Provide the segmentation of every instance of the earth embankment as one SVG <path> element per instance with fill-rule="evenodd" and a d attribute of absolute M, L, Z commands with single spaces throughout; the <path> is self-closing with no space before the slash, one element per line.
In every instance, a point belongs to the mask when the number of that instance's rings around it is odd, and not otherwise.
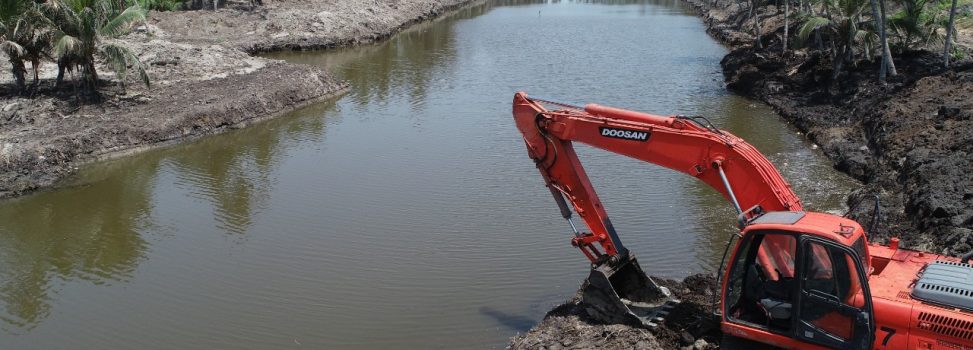
<path fill-rule="evenodd" d="M 844 69 L 837 77 L 833 76 L 831 56 L 821 52 L 793 46 L 783 49 L 783 11 L 772 6 L 761 8 L 761 47 L 757 47 L 747 10 L 735 2 L 720 0 L 713 2 L 693 0 L 689 2 L 703 18 L 712 34 L 733 49 L 721 62 L 728 90 L 766 102 L 822 149 L 838 169 L 863 182 L 862 188 L 848 195 L 849 206 L 864 199 L 852 215 L 862 223 L 871 223 L 874 194 L 880 199 L 882 217 L 873 233 L 880 243 L 891 237 L 900 237 L 908 248 L 958 256 L 973 249 L 973 179 L 967 174 L 973 165 L 973 63 L 968 59 L 956 62 L 948 69 L 943 67 L 941 54 L 922 49 L 902 52 L 893 56 L 898 73 L 882 84 L 877 81 L 880 59 L 859 60 Z M 960 31 L 959 43 L 969 42 L 969 33 Z M 789 33 L 795 33 L 797 23 L 790 23 Z M 969 58 L 970 47 L 960 46 Z"/>
<path fill-rule="evenodd" d="M 85 162 L 170 144 L 251 124 L 256 121 L 281 115 L 305 105 L 341 93 L 347 86 L 324 69 L 252 56 L 265 51 L 316 49 L 368 43 L 385 38 L 413 24 L 433 18 L 472 2 L 468 0 L 403 0 L 383 2 L 356 2 L 325 0 L 282 0 L 255 7 L 233 2 L 218 10 L 151 12 L 145 23 L 118 40 L 131 48 L 146 66 L 153 85 L 147 89 L 132 77 L 115 77 L 103 62 L 98 63 L 102 85 L 98 99 L 80 98 L 69 73 L 65 86 L 55 88 L 56 64 L 47 61 L 39 67 L 40 79 L 27 96 L 17 94 L 9 68 L 0 74 L 0 179 L 0 198 L 15 196 L 59 184 Z"/>

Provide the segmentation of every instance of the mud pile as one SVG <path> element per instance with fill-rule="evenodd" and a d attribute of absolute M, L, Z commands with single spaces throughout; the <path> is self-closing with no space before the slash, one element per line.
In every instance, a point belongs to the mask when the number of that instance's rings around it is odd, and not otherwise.
<path fill-rule="evenodd" d="M 754 36 L 740 30 L 749 31 L 752 25 L 745 11 L 737 3 L 726 0 L 711 2 L 694 0 L 689 1 L 705 20 L 711 33 L 731 46 L 733 50 L 721 61 L 728 90 L 766 102 L 822 149 L 838 169 L 862 181 L 864 186 L 848 196 L 849 205 L 867 197 L 853 216 L 864 224 L 871 221 L 874 204 L 871 195 L 877 195 L 881 203 L 882 222 L 874 231 L 879 242 L 893 235 L 901 237 L 907 248 L 957 255 L 973 250 L 973 179 L 967 173 L 973 166 L 973 64 L 969 59 L 954 63 L 950 69 L 943 69 L 940 54 L 922 50 L 906 52 L 894 57 L 899 76 L 889 78 L 886 86 L 877 82 L 880 60 L 861 60 L 848 67 L 836 78 L 832 77 L 832 61 L 829 55 L 802 49 L 782 50 L 783 12 L 771 5 L 761 9 L 763 49 L 754 47 Z M 960 43 L 970 42 L 967 32 L 959 37 Z M 795 32 L 796 23 L 791 23 L 790 33 Z M 961 47 L 969 53 L 970 47 Z"/>
<path fill-rule="evenodd" d="M 577 297 L 570 301 L 555 308 L 546 315 L 542 321 L 528 332 L 514 337 L 508 345 L 509 349 L 683 349 L 691 350 L 718 349 L 720 337 L 718 321 L 712 316 L 714 298 L 719 289 L 714 277 L 709 275 L 693 275 L 681 282 L 677 281 L 653 278 L 658 282 L 671 290 L 676 298 L 682 301 L 669 315 L 660 327 L 654 331 L 625 325 L 614 324 L 608 325 L 600 323 L 589 316 Z"/>
<path fill-rule="evenodd" d="M 126 43 L 146 65 L 153 87 L 145 88 L 132 76 L 122 79 L 113 75 L 104 62 L 97 62 L 103 85 L 98 99 L 80 98 L 72 87 L 73 75 L 66 76 L 67 87 L 55 88 L 56 65 L 48 61 L 40 66 L 40 83 L 28 96 L 17 96 L 10 69 L 0 69 L 0 198 L 18 195 L 55 184 L 73 172 L 79 164 L 106 157 L 130 153 L 247 125 L 258 120 L 275 117 L 321 99 L 341 93 L 347 86 L 322 68 L 251 56 L 257 52 L 280 49 L 309 49 L 369 42 L 387 37 L 412 24 L 435 17 L 473 1 L 467 0 L 400 0 L 392 2 L 359 2 L 324 0 L 264 1 L 265 6 L 252 8 L 243 1 L 229 2 L 228 6 L 217 11 L 207 10 L 151 13 L 146 23 L 118 41 Z M 6 57 L 0 52 L 0 61 L 7 62 Z"/>

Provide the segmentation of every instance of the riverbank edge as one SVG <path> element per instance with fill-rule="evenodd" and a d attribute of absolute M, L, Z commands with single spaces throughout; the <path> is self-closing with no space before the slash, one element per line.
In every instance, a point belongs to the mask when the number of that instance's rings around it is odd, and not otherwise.
<path fill-rule="evenodd" d="M 783 50 L 783 11 L 770 5 L 760 11 L 762 49 L 755 46 L 755 37 L 749 33 L 753 23 L 740 3 L 727 0 L 683 0 L 703 21 L 709 34 L 732 50 L 720 61 L 728 91 L 764 102 L 820 148 L 837 169 L 862 182 L 862 187 L 848 194 L 849 207 L 870 195 L 878 195 L 883 220 L 872 234 L 878 243 L 894 236 L 901 238 L 907 248 L 952 255 L 964 254 L 973 248 L 973 181 L 960 170 L 973 167 L 973 120 L 973 63 L 969 59 L 972 48 L 957 44 L 967 57 L 946 69 L 941 67 L 941 54 L 920 49 L 896 56 L 899 76 L 889 78 L 886 86 L 877 82 L 878 60 L 861 60 L 832 82 L 830 57 L 799 49 Z M 868 203 L 857 208 L 851 217 L 862 223 L 871 222 L 873 203 Z M 791 23 L 790 33 L 797 32 L 797 23 Z M 968 42 L 966 33 L 961 33 L 960 42 Z"/>
<path fill-rule="evenodd" d="M 338 80 L 324 68 L 267 59 L 259 68 L 212 79 L 195 80 L 151 90 L 127 103 L 104 101 L 95 105 L 82 105 L 65 114 L 49 106 L 51 113 L 78 126 L 53 128 L 34 133 L 42 136 L 23 140 L 11 137 L 6 140 L 0 139 L 0 200 L 64 186 L 78 168 L 91 163 L 133 155 L 150 150 L 189 142 L 283 116 L 298 109 L 339 96 L 348 90 L 348 84 Z M 404 6 L 393 17 L 377 19 L 378 25 L 364 21 L 357 24 L 368 30 L 356 30 L 344 36 L 333 37 L 325 33 L 280 38 L 252 37 L 249 44 L 227 43 L 220 49 L 241 50 L 251 56 L 277 51 L 331 49 L 376 43 L 418 24 L 438 19 L 484 0 L 414 0 L 401 3 L 417 3 L 416 7 Z M 16 118 L 31 118 L 37 111 L 30 108 L 34 101 L 28 100 L 26 109 L 23 97 L 5 96 L 0 101 L 6 122 Z M 198 51 L 220 43 L 216 40 L 200 41 L 173 39 L 163 45 L 182 45 Z M 240 9 L 222 9 L 209 15 L 217 17 L 234 15 Z M 277 8 L 298 9 L 301 2 L 282 2 Z M 151 36 L 143 36 L 133 40 L 146 42 L 159 39 Z M 159 19 L 174 18 L 172 13 L 153 17 L 158 24 Z M 0 129 L 2 137 L 17 133 Z M 163 74 L 152 79 L 163 80 L 170 78 Z M 50 96 L 41 96 L 36 99 L 58 100 Z M 38 104 L 55 104 L 60 101 L 42 101 Z M 173 106 L 186 101 L 197 101 L 183 106 Z M 156 120 L 145 123 L 146 115 Z"/>

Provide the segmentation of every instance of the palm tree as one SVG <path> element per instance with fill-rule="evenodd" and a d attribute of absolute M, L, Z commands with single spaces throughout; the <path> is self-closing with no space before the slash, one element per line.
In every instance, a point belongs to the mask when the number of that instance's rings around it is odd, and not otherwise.
<path fill-rule="evenodd" d="M 872 13 L 874 25 L 879 37 L 881 49 L 881 63 L 879 71 L 879 82 L 885 84 L 887 74 L 896 75 L 889 48 L 885 28 L 885 24 L 883 12 L 883 8 L 879 5 L 878 0 L 870 0 L 870 5 L 872 9 Z"/>
<path fill-rule="evenodd" d="M 32 65 L 34 83 L 38 83 L 38 71 L 40 62 L 50 45 L 51 33 L 49 23 L 42 13 L 38 4 L 32 0 L 0 0 L 0 47 L 7 55 L 12 68 L 18 90 L 22 92 L 26 90 L 26 70 L 25 61 L 30 61 Z"/>
<path fill-rule="evenodd" d="M 955 30 L 955 16 L 957 4 L 957 0 L 952 0 L 948 19 L 948 24 L 946 30 L 946 36 L 944 44 L 944 48 L 943 59 L 945 68 L 949 68 L 950 62 L 950 56 L 951 42 L 953 34 Z"/>
<path fill-rule="evenodd" d="M 866 51 L 874 33 L 861 28 L 861 15 L 867 4 L 866 0 L 824 0 L 822 4 L 824 16 L 809 16 L 799 30 L 799 38 L 804 42 L 814 32 L 824 31 L 831 40 L 831 49 L 833 65 L 832 80 L 837 78 L 846 62 L 853 62 L 856 43 L 866 44 Z"/>
<path fill-rule="evenodd" d="M 932 42 L 942 40 L 942 38 L 937 30 L 941 25 L 938 13 L 930 14 L 926 7 L 930 0 L 898 0 L 902 6 L 901 10 L 889 19 L 889 25 L 897 35 L 903 50 L 910 50 L 914 45 L 921 44 L 928 44 Z"/>
<path fill-rule="evenodd" d="M 789 23 L 790 12 L 789 8 L 789 4 L 790 0 L 783 0 L 784 4 L 784 31 L 782 41 L 782 52 L 786 54 L 788 47 Z"/>
<path fill-rule="evenodd" d="M 761 38 L 761 34 L 760 19 L 759 10 L 760 0 L 749 0 L 749 16 L 753 21 L 753 29 L 755 37 L 755 46 L 758 48 L 763 48 Z"/>
<path fill-rule="evenodd" d="M 124 34 L 134 22 L 145 20 L 145 10 L 135 2 L 117 2 L 106 0 L 49 0 L 45 5 L 48 16 L 55 23 L 56 29 L 53 42 L 53 54 L 58 64 L 60 81 L 65 70 L 71 71 L 77 69 L 81 74 L 83 88 L 88 92 L 95 92 L 98 85 L 98 75 L 95 64 L 95 55 L 104 59 L 123 81 L 128 72 L 129 66 L 133 66 L 144 85 L 149 86 L 149 78 L 142 63 L 132 51 L 123 45 L 109 40 Z"/>
<path fill-rule="evenodd" d="M 880 37 L 883 52 L 881 54 L 888 58 L 883 64 L 882 69 L 886 70 L 890 76 L 897 76 L 897 71 L 894 62 L 891 56 L 891 51 L 888 42 L 887 28 L 886 26 L 888 22 L 886 14 L 886 0 L 877 0 L 880 8 L 881 24 L 881 39 Z"/>

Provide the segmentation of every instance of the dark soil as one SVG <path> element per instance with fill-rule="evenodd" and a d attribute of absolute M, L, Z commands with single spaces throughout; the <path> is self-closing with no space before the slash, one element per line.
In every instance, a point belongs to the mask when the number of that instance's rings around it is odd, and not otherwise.
<path fill-rule="evenodd" d="M 877 195 L 881 203 L 882 221 L 872 232 L 879 243 L 892 236 L 901 237 L 906 247 L 946 254 L 959 255 L 971 250 L 973 242 L 973 179 L 968 173 L 973 167 L 973 65 L 969 60 L 957 62 L 949 69 L 944 68 L 939 54 L 921 50 L 906 52 L 893 56 L 899 75 L 888 79 L 884 86 L 877 81 L 880 60 L 860 61 L 845 70 L 837 79 L 832 79 L 832 63 L 829 55 L 805 49 L 782 50 L 782 15 L 771 5 L 760 14 L 765 20 L 761 37 L 764 48 L 754 48 L 754 36 L 739 32 L 737 28 L 750 28 L 743 8 L 728 0 L 720 0 L 715 3 L 693 0 L 691 4 L 705 18 L 711 33 L 728 44 L 733 49 L 722 61 L 727 88 L 737 93 L 766 102 L 822 149 L 838 169 L 862 181 L 864 187 L 849 194 L 849 206 L 868 196 Z M 874 199 L 867 199 L 853 214 L 856 219 L 867 226 L 872 217 Z"/>
<path fill-rule="evenodd" d="M 603 324 L 589 316 L 577 297 L 570 301 L 555 308 L 546 315 L 542 322 L 526 333 L 513 338 L 507 348 L 514 349 L 681 349 L 717 349 L 720 338 L 718 320 L 712 316 L 714 297 L 719 289 L 713 276 L 705 275 L 693 275 L 681 282 L 655 278 L 657 282 L 669 288 L 673 293 L 675 298 L 682 301 L 666 318 L 665 322 L 654 331 L 620 324 Z"/>

